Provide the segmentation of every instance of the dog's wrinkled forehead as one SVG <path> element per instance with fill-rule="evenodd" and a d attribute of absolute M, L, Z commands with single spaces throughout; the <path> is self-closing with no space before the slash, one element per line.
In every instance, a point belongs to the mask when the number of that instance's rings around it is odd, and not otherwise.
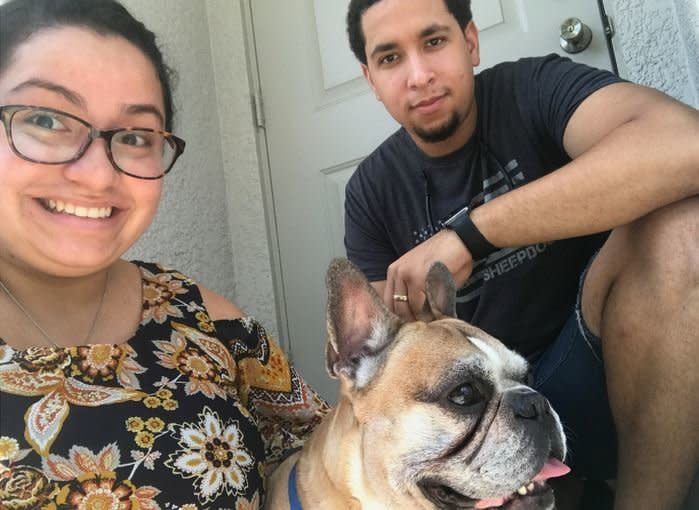
<path fill-rule="evenodd" d="M 525 377 L 528 367 L 526 360 L 519 355 L 508 349 L 504 349 L 502 344 L 489 337 L 485 337 L 472 335 L 467 335 L 467 338 L 473 346 L 477 348 L 485 357 L 488 361 L 488 364 L 495 370 L 501 373 L 510 375 L 518 379 L 522 379 Z"/>
<path fill-rule="evenodd" d="M 415 349 L 423 350 L 434 363 L 436 357 L 448 372 L 458 367 L 477 372 L 483 377 L 494 382 L 515 381 L 524 381 L 529 366 L 525 359 L 516 353 L 508 349 L 500 342 L 483 331 L 460 320 L 448 318 L 421 325 L 421 332 L 414 331 L 415 326 L 407 325 L 398 335 L 406 337 Z"/>

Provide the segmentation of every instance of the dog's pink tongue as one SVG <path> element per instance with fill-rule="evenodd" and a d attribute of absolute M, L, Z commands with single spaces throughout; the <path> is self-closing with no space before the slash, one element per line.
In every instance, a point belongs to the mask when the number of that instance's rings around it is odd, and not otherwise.
<path fill-rule="evenodd" d="M 533 481 L 541 481 L 546 480 L 552 478 L 560 477 L 565 475 L 571 471 L 569 467 L 559 460 L 554 458 L 549 458 L 545 464 L 540 472 L 534 477 Z"/>
<path fill-rule="evenodd" d="M 478 501 L 475 505 L 474 509 L 482 509 L 495 508 L 499 507 L 503 505 L 506 499 L 505 497 L 500 497 L 502 498 L 497 498 L 485 499 Z"/>
<path fill-rule="evenodd" d="M 554 458 L 550 458 L 543 467 L 541 471 L 536 475 L 532 481 L 544 481 L 551 478 L 560 477 L 570 472 L 570 468 L 562 462 Z M 500 497 L 498 498 L 482 499 L 475 504 L 475 509 L 481 509 L 496 508 L 502 506 L 508 498 L 506 497 Z"/>

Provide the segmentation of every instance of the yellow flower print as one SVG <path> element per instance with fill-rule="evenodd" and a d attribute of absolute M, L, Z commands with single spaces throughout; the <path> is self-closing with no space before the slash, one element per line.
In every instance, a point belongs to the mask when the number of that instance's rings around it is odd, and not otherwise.
<path fill-rule="evenodd" d="M 41 397 L 32 404 L 24 415 L 25 429 L 24 437 L 32 448 L 42 457 L 48 456 L 51 446 L 58 437 L 69 415 L 72 406 L 82 406 L 92 408 L 130 401 L 139 400 L 144 394 L 137 389 L 137 380 L 128 386 L 106 386 L 91 384 L 70 376 L 72 359 L 68 349 L 33 347 L 26 350 L 13 352 L 10 362 L 3 363 L 0 372 L 0 386 L 3 392 L 24 397 Z"/>
<path fill-rule="evenodd" d="M 160 432 L 163 430 L 165 424 L 163 420 L 157 417 L 152 417 L 147 420 L 145 424 L 148 430 L 155 433 Z"/>
<path fill-rule="evenodd" d="M 72 359 L 71 372 L 72 376 L 90 384 L 97 382 L 102 383 L 112 381 L 116 378 L 124 388 L 140 389 L 140 384 L 136 376 L 147 370 L 135 361 L 137 354 L 128 344 L 120 345 L 108 345 L 100 344 L 78 347 L 74 347 L 69 350 Z"/>
<path fill-rule="evenodd" d="M 154 436 L 151 432 L 143 431 L 139 431 L 135 437 L 135 441 L 138 446 L 142 448 L 151 448 L 154 444 L 154 440 L 155 440 Z"/>
<path fill-rule="evenodd" d="M 0 479 L 0 508 L 7 509 L 27 510 L 41 508 L 45 505 L 55 492 L 55 485 L 38 469 L 33 466 L 22 466 L 11 467 Z"/>
<path fill-rule="evenodd" d="M 181 505 L 180 510 L 197 510 L 197 506 L 193 504 L 186 504 L 182 506 Z"/>
<path fill-rule="evenodd" d="M 154 394 L 158 397 L 162 399 L 167 399 L 172 397 L 172 393 L 169 389 L 161 388 Z"/>
<path fill-rule="evenodd" d="M 6 436 L 0 436 L 0 460 L 7 460 L 13 458 L 17 454 L 19 450 L 19 446 L 18 442 L 14 439 Z"/>
<path fill-rule="evenodd" d="M 162 408 L 168 411 L 172 411 L 176 410 L 179 406 L 179 405 L 176 400 L 169 399 L 162 402 Z"/>
<path fill-rule="evenodd" d="M 248 488 L 248 472 L 254 469 L 254 460 L 245 447 L 245 440 L 236 420 L 223 421 L 216 412 L 205 406 L 199 417 L 199 422 L 171 426 L 177 438 L 180 449 L 170 455 L 164 464 L 185 479 L 194 478 L 195 493 L 201 501 L 208 503 L 225 493 L 229 496 L 240 496 Z"/>
<path fill-rule="evenodd" d="M 198 321 L 203 322 L 208 322 L 210 319 L 207 313 L 200 311 L 195 314 L 195 317 Z"/>
<path fill-rule="evenodd" d="M 126 427 L 128 431 L 133 432 L 137 432 L 142 431 L 145 425 L 143 420 L 139 417 L 131 417 L 126 420 Z"/>
<path fill-rule="evenodd" d="M 215 328 L 212 323 L 208 322 L 198 322 L 197 327 L 202 331 L 206 333 L 211 333 L 215 331 Z"/>
<path fill-rule="evenodd" d="M 152 408 L 156 408 L 160 406 L 162 401 L 158 398 L 154 396 L 150 396 L 143 399 L 143 402 L 145 406 L 152 409 Z"/>
<path fill-rule="evenodd" d="M 115 472 L 102 472 L 100 473 L 86 473 L 77 477 L 70 484 L 63 487 L 55 499 L 60 508 L 76 508 L 95 509 L 99 508 L 128 509 L 138 508 L 143 509 L 150 509 L 159 508 L 154 499 L 161 491 L 151 486 L 136 487 L 130 480 L 117 481 Z"/>
<path fill-rule="evenodd" d="M 142 317 L 142 323 L 146 324 L 152 320 L 161 325 L 170 317 L 182 318 L 182 311 L 173 303 L 178 300 L 177 296 L 188 292 L 187 288 L 183 285 L 183 280 L 174 279 L 170 273 L 166 273 L 154 274 L 142 268 L 141 270 L 146 282 L 143 288 L 144 309 Z"/>

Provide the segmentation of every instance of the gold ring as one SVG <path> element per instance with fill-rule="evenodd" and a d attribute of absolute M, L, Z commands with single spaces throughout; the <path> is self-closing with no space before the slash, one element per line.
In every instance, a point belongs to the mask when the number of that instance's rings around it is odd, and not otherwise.
<path fill-rule="evenodd" d="M 408 302 L 408 297 L 407 295 L 395 294 L 393 296 L 393 300 L 397 302 Z"/>

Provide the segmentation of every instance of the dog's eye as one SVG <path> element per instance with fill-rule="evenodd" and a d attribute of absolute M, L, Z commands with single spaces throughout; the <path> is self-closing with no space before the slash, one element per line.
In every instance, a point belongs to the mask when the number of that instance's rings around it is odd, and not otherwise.
<path fill-rule="evenodd" d="M 476 386 L 470 383 L 466 383 L 459 386 L 450 392 L 447 398 L 452 403 L 459 406 L 470 406 L 478 403 L 483 400 L 483 396 Z"/>

